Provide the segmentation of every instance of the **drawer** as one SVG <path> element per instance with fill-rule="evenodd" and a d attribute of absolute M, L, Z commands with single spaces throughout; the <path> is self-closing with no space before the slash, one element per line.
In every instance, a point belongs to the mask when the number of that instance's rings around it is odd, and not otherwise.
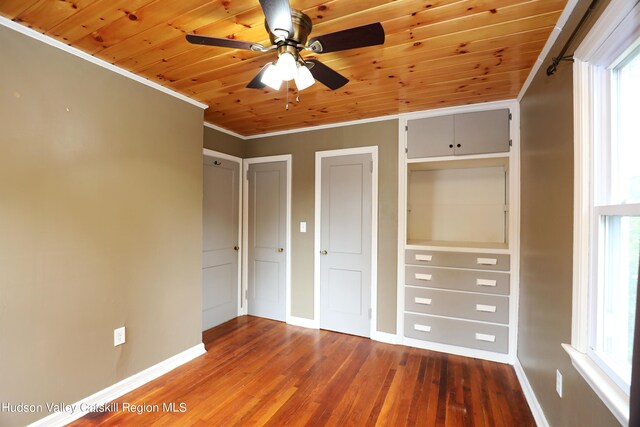
<path fill-rule="evenodd" d="M 507 326 L 495 325 L 455 319 L 436 317 L 421 314 L 405 313 L 404 333 L 406 337 L 422 340 L 506 354 L 508 350 L 509 330 Z"/>
<path fill-rule="evenodd" d="M 414 265 L 437 266 L 489 270 L 508 271 L 510 268 L 510 255 L 504 254 L 470 253 L 421 250 L 407 249 L 405 252 L 405 260 L 406 264 Z"/>
<path fill-rule="evenodd" d="M 421 288 L 405 287 L 405 310 L 414 312 L 489 322 L 509 324 L 509 298 L 505 296 L 490 295 Z"/>
<path fill-rule="evenodd" d="M 510 277 L 509 273 L 486 271 L 465 270 L 411 265 L 405 266 L 405 282 L 407 285 L 424 287 L 459 290 L 502 295 L 508 295 L 510 292 Z"/>

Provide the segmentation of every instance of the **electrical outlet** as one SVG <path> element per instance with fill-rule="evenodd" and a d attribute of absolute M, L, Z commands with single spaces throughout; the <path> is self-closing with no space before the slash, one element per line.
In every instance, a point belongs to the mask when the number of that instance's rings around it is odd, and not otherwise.
<path fill-rule="evenodd" d="M 558 394 L 560 397 L 561 399 L 563 396 L 563 392 L 562 375 L 560 371 L 558 369 L 556 372 L 556 390 Z"/>
<path fill-rule="evenodd" d="M 125 328 L 123 325 L 123 327 L 115 329 L 114 332 L 114 347 L 125 343 Z"/>

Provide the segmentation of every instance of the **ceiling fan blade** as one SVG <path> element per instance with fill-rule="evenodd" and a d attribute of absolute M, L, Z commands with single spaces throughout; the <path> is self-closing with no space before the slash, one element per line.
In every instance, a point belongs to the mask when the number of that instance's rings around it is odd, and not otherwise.
<path fill-rule="evenodd" d="M 277 30 L 283 30 L 287 32 L 289 36 L 293 36 L 294 32 L 292 19 L 290 5 L 288 0 L 260 0 L 260 4 L 263 10 L 268 26 L 272 33 L 278 37 L 282 34 L 277 34 Z"/>
<path fill-rule="evenodd" d="M 259 73 L 250 81 L 246 87 L 248 88 L 257 89 L 261 89 L 265 87 L 266 86 L 261 80 L 264 73 L 271 63 L 269 63 L 264 66 L 263 67 Z"/>
<path fill-rule="evenodd" d="M 310 49 L 317 53 L 325 53 L 383 44 L 385 40 L 385 36 L 384 29 L 378 21 L 377 23 L 369 24 L 311 38 L 308 44 Z"/>
<path fill-rule="evenodd" d="M 264 47 L 258 43 L 248 42 L 225 38 L 221 38 L 191 34 L 187 34 L 186 37 L 187 41 L 193 44 L 222 47 L 229 48 L 250 50 L 259 50 Z M 252 46 L 254 46 L 257 48 L 252 49 Z"/>
<path fill-rule="evenodd" d="M 313 64 L 313 66 L 309 69 L 314 78 L 322 83 L 329 88 L 333 90 L 338 89 L 348 83 L 348 79 L 329 67 L 323 64 L 319 61 L 314 59 L 309 59 L 304 62 Z"/>

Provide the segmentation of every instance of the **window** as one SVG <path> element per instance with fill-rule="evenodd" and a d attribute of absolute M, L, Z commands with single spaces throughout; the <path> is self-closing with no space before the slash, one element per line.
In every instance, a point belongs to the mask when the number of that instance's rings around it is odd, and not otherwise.
<path fill-rule="evenodd" d="M 639 262 L 640 232 L 640 72 L 640 1 L 612 0 L 574 54 L 575 177 L 574 186 L 574 280 L 572 344 L 563 346 L 571 357 L 572 363 L 621 423 L 628 424 L 630 382 Z"/>
<path fill-rule="evenodd" d="M 640 232 L 640 123 L 637 117 L 640 110 L 640 48 L 622 59 L 619 65 L 610 69 L 610 100 L 601 104 L 603 119 L 611 124 L 610 130 L 594 140 L 593 171 L 593 206 L 591 214 L 594 246 L 590 262 L 592 267 L 590 294 L 591 305 L 589 354 L 628 395 L 629 391 L 633 342 L 633 329 L 635 318 Z"/>

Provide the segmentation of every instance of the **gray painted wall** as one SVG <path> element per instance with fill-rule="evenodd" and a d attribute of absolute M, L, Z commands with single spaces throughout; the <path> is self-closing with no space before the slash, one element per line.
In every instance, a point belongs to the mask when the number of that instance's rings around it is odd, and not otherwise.
<path fill-rule="evenodd" d="M 237 138 L 233 136 L 206 126 L 204 128 L 204 148 L 241 158 L 245 158 L 245 144 L 244 140 Z"/>
<path fill-rule="evenodd" d="M 0 402 L 39 404 L 50 402 L 73 403 L 187 349 L 201 342 L 202 136 L 203 110 L 1 26 L 0 27 L 0 304 Z M 0 411 L 0 425 L 23 425 L 45 416 L 49 413 L 14 414 Z M 113 348 L 113 329 L 125 325 L 127 344 Z"/>
<path fill-rule="evenodd" d="M 571 364 L 569 357 L 561 347 L 561 343 L 571 343 L 573 235 L 573 120 L 572 65 L 563 61 L 554 77 L 545 76 L 552 55 L 557 55 L 589 4 L 590 0 L 580 2 L 561 35 L 521 102 L 521 260 L 518 357 L 551 426 L 564 427 L 600 427 L 620 425 Z M 564 397 L 560 399 L 555 390 L 556 368 L 563 373 Z"/>

